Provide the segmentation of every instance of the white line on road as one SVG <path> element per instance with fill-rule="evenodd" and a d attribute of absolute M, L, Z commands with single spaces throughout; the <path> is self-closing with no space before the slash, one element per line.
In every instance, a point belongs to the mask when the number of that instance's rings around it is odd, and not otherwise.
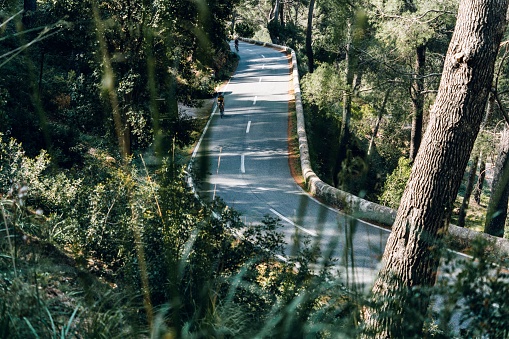
<path fill-rule="evenodd" d="M 243 153 L 241 156 L 241 169 L 240 167 L 241 173 L 245 173 L 245 156 Z"/>
<path fill-rule="evenodd" d="M 247 128 L 246 129 L 246 133 L 249 133 L 251 124 L 251 121 L 248 121 Z"/>
<path fill-rule="evenodd" d="M 262 67 L 263 70 L 265 68 L 265 64 L 263 64 Z"/>
<path fill-rule="evenodd" d="M 285 221 L 308 234 L 314 237 L 317 237 L 318 235 L 315 231 L 309 230 L 301 226 L 296 224 L 289 219 L 284 216 L 278 212 L 273 209 L 271 209 L 269 210 L 280 218 Z"/>
<path fill-rule="evenodd" d="M 262 77 L 259 78 L 259 83 L 263 82 L 262 81 Z"/>
<path fill-rule="evenodd" d="M 266 58 L 265 57 L 262 53 L 261 57 L 262 55 L 262 58 Z"/>
<path fill-rule="evenodd" d="M 217 176 L 219 173 L 220 164 L 221 160 L 222 146 L 221 146 L 219 151 L 218 162 L 216 173 Z M 214 187 L 213 196 L 213 200 L 215 199 L 217 188 L 217 183 L 215 183 Z"/>
<path fill-rule="evenodd" d="M 256 105 L 257 100 L 257 96 L 255 96 L 253 101 L 253 105 Z"/>

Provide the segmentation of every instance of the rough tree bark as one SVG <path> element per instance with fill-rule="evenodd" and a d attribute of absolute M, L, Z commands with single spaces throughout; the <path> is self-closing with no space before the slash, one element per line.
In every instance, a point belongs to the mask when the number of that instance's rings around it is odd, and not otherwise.
<path fill-rule="evenodd" d="M 494 168 L 493 179 L 491 187 L 491 194 L 487 209 L 484 232 L 494 236 L 500 237 L 504 237 L 504 230 L 508 207 L 509 195 L 509 126 L 506 124 L 501 136 L 501 139 L 498 153 Z"/>
<path fill-rule="evenodd" d="M 426 287 L 434 285 L 439 264 L 441 241 L 448 228 L 453 203 L 484 115 L 484 109 L 493 77 L 494 64 L 506 25 L 507 0 L 461 0 L 458 11 L 456 26 L 445 59 L 443 72 L 436 100 L 430 112 L 430 120 L 414 163 L 383 257 L 381 270 L 373 288 L 374 306 L 364 309 L 365 337 L 391 338 L 414 337 L 422 336 L 422 326 L 429 303 Z M 415 291 L 423 292 L 417 297 Z"/>

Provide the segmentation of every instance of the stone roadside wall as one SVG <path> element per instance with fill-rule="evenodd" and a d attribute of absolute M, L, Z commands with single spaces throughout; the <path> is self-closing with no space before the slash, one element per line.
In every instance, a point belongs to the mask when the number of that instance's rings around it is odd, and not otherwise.
<path fill-rule="evenodd" d="M 359 219 L 385 226 L 390 228 L 394 222 L 396 215 L 396 211 L 388 207 L 368 201 L 354 195 L 331 186 L 321 180 L 313 171 L 310 160 L 301 95 L 298 68 L 295 52 L 291 48 L 270 43 L 261 42 L 250 39 L 242 38 L 238 39 L 250 43 L 284 51 L 292 55 L 292 68 L 291 72 L 294 86 L 298 138 L 299 142 L 300 159 L 302 174 L 305 181 L 307 190 L 314 196 L 329 205 L 347 212 L 351 215 Z M 465 248 L 477 237 L 481 237 L 487 240 L 493 245 L 493 249 L 502 256 L 509 256 L 509 240 L 491 236 L 487 234 L 450 224 L 448 231 L 452 239 L 454 239 L 457 246 Z"/>

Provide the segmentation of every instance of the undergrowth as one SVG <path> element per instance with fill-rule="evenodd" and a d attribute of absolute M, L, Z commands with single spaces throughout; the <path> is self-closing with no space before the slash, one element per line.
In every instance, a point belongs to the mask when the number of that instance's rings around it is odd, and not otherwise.
<path fill-rule="evenodd" d="M 203 206 L 188 188 L 182 168 L 168 159 L 159 167 L 152 169 L 132 163 L 128 166 L 112 160 L 106 153 L 94 152 L 86 162 L 90 172 L 55 175 L 45 161 L 29 159 L 15 142 L 3 140 L 0 144 L 2 152 L 13 156 L 1 158 L 0 174 L 3 178 L 0 227 L 0 337 L 17 338 L 40 337 L 121 338 L 189 338 L 214 337 L 233 338 L 358 337 L 363 330 L 362 311 L 371 301 L 364 289 L 347 282 L 338 270 L 338 262 L 332 259 L 332 253 L 338 249 L 334 243 L 321 251 L 315 243 L 298 235 L 299 245 L 291 256 L 287 256 L 279 221 L 268 216 L 257 225 L 244 225 L 238 213 L 219 200 Z M 487 243 L 472 244 L 474 260 L 446 259 L 439 283 L 430 291 L 413 291 L 412 293 L 431 293 L 435 298 L 422 333 L 431 338 L 472 337 L 507 337 L 509 305 L 506 298 L 509 286 L 506 272 L 491 258 L 483 256 Z M 56 202 L 72 198 L 72 205 L 50 203 L 44 198 L 50 192 L 56 195 Z M 31 180 L 17 185 L 21 173 L 32 173 Z M 73 186 L 74 191 L 58 189 Z"/>

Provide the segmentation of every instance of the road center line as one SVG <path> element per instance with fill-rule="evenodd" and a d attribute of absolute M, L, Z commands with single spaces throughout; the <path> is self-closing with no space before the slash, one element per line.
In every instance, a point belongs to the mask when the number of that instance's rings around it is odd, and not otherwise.
<path fill-rule="evenodd" d="M 262 54 L 261 53 L 262 58 L 264 58 L 266 57 Z"/>
<path fill-rule="evenodd" d="M 317 237 L 318 235 L 315 231 L 309 230 L 301 226 L 296 224 L 289 219 L 284 216 L 275 210 L 274 209 L 270 209 L 270 211 L 276 215 L 281 219 L 287 222 L 297 228 L 314 237 Z"/>
<path fill-rule="evenodd" d="M 256 105 L 257 100 L 257 96 L 254 97 L 253 105 Z"/>
<path fill-rule="evenodd" d="M 262 81 L 262 77 L 259 78 L 259 83 L 263 82 Z"/>
<path fill-rule="evenodd" d="M 241 156 L 241 169 L 240 167 L 241 173 L 245 173 L 245 156 L 243 153 Z"/>
<path fill-rule="evenodd" d="M 246 133 L 249 133 L 251 124 L 251 121 L 248 121 L 247 128 L 246 129 Z"/>

